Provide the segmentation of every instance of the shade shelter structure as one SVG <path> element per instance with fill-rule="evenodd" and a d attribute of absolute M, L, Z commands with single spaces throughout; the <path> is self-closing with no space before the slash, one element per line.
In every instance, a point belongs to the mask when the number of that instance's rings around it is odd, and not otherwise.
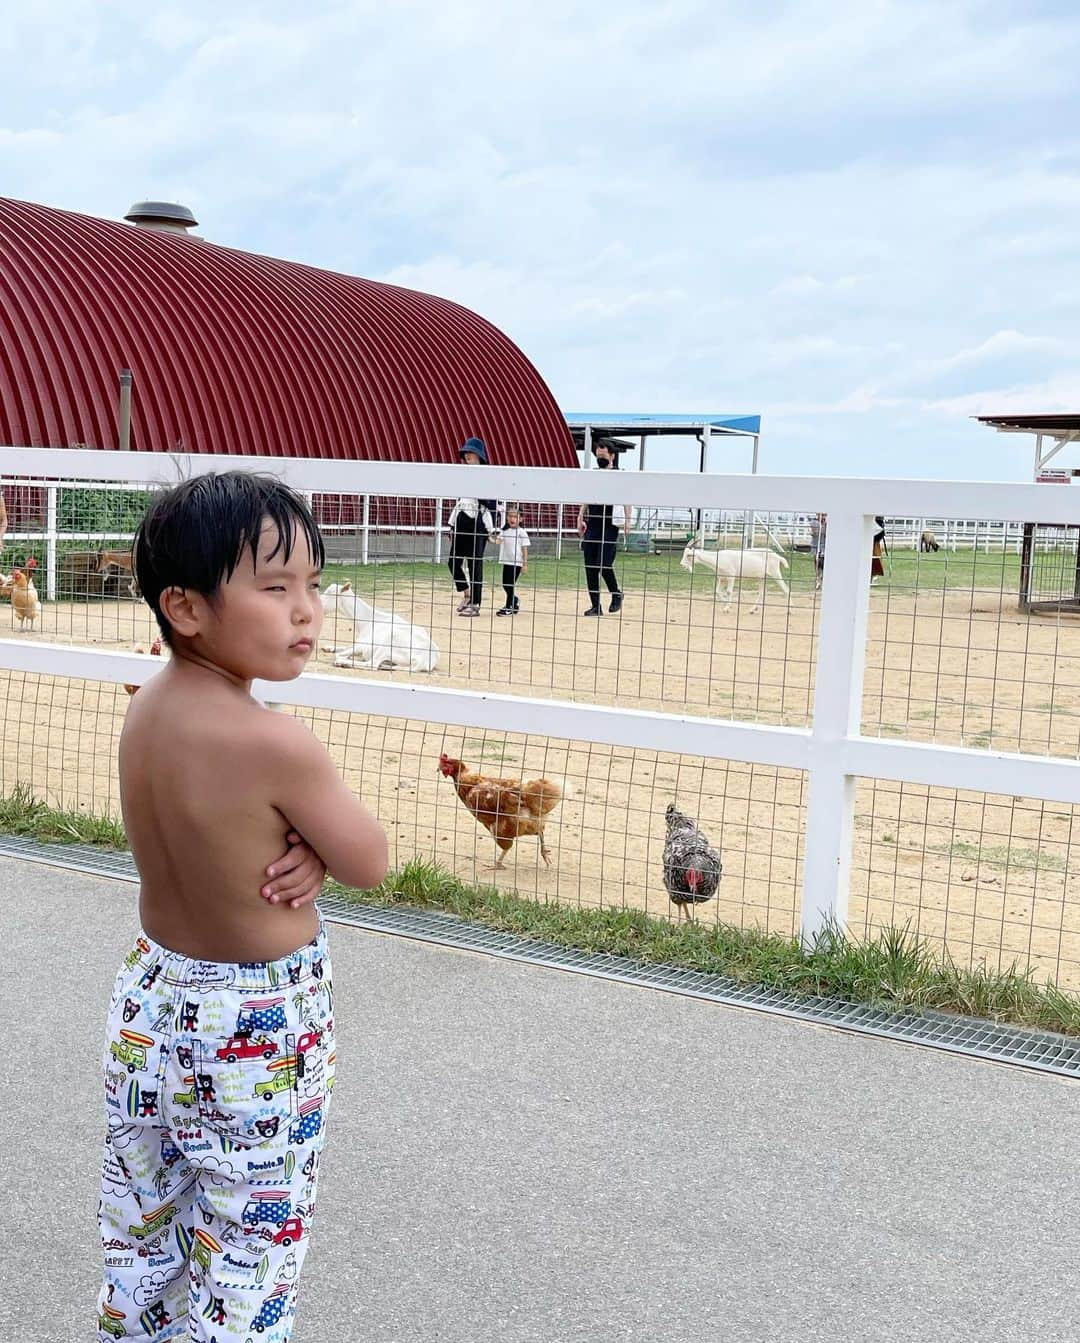
<path fill-rule="evenodd" d="M 1070 444 L 1080 441 L 1080 414 L 1037 414 L 1033 415 L 973 416 L 978 422 L 993 428 L 998 432 L 1035 435 L 1033 480 L 1056 484 L 1059 479 L 1080 475 L 1080 467 L 1048 469 L 1050 462 Z"/>
<path fill-rule="evenodd" d="M 1019 606 L 1022 611 L 1040 614 L 1080 614 L 1080 527 L 1026 522 L 1023 529 L 1019 587 Z M 1080 474 L 1080 467 L 1063 465 L 1061 461 L 1053 468 L 1049 464 L 1071 445 L 1080 442 L 1080 414 L 1021 414 L 973 417 L 998 432 L 1035 436 L 1033 478 L 1036 483 L 1067 485 Z"/>
<path fill-rule="evenodd" d="M 624 454 L 638 448 L 638 470 L 645 469 L 647 440 L 659 437 L 695 437 L 700 445 L 699 470 L 702 474 L 709 468 L 711 447 L 719 438 L 749 440 L 752 445 L 752 475 L 757 472 L 761 426 L 760 415 L 609 412 L 567 411 L 565 418 L 577 451 L 583 454 L 583 465 L 587 468 L 593 465 L 592 446 L 599 441 L 608 441 L 619 461 Z"/>
<path fill-rule="evenodd" d="M 704 474 L 709 471 L 721 439 L 751 445 L 751 474 L 757 473 L 761 427 L 759 415 L 604 412 L 575 412 L 566 412 L 566 421 L 576 449 L 582 455 L 584 468 L 595 466 L 592 447 L 603 442 L 615 453 L 617 466 L 621 464 L 622 456 L 637 449 L 638 455 L 637 470 L 645 470 L 647 444 L 651 439 L 672 437 L 697 439 L 699 447 L 698 472 Z M 704 517 L 701 510 L 694 512 L 693 531 L 704 540 Z M 743 522 L 744 537 L 751 536 L 759 521 L 756 514 Z M 771 541 L 779 544 L 770 532 L 766 521 L 765 530 Z"/>

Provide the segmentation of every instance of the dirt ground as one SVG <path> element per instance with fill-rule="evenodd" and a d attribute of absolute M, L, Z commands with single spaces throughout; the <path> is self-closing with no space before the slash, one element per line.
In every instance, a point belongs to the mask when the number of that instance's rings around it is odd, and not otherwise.
<path fill-rule="evenodd" d="M 433 857 L 460 875 L 562 902 L 671 911 L 660 875 L 665 805 L 672 799 L 699 818 L 724 857 L 722 892 L 701 917 L 789 932 L 797 928 L 806 783 L 801 773 L 648 751 L 581 746 L 547 738 L 538 730 L 507 736 L 321 711 L 306 715 L 356 789 L 374 806 L 392 836 L 395 862 Z M 583 620 L 581 593 L 539 589 L 516 618 L 455 619 L 452 596 L 437 583 L 396 590 L 393 609 L 429 629 L 443 654 L 428 683 L 795 725 L 809 721 L 817 655 L 817 599 L 811 592 L 769 593 L 763 612 L 751 614 L 755 594 L 749 586 L 727 614 L 707 594 L 630 593 L 621 617 Z M 1012 798 L 864 781 L 859 785 L 849 918 L 855 931 L 904 922 L 961 962 L 1031 963 L 1038 974 L 1080 988 L 1079 809 Z M 1072 757 L 1080 755 L 1080 624 L 1020 614 L 1008 597 L 975 591 L 913 593 L 872 590 L 863 724 L 868 733 Z M 128 699 L 118 687 L 1 673 L 0 792 L 22 782 L 54 804 L 118 813 L 114 749 Z M 483 871 L 495 848 L 436 770 L 443 749 L 494 774 L 560 777 L 568 789 L 548 828 L 556 863 L 545 869 L 534 838 L 516 844 L 504 873 Z M 147 608 L 126 602 L 46 605 L 38 629 L 24 638 L 123 649 L 153 637 Z M 326 623 L 324 641 L 345 644 L 350 631 Z M 316 670 L 334 670 L 323 653 Z"/>

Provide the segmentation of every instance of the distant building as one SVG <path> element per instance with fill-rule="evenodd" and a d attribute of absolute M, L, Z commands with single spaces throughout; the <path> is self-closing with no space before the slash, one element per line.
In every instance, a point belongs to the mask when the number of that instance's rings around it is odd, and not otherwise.
<path fill-rule="evenodd" d="M 466 436 L 482 437 L 497 464 L 576 466 L 570 433 L 550 391 L 525 355 L 493 325 L 461 306 L 424 293 L 219 246 L 186 233 L 196 222 L 185 208 L 144 202 L 129 213 L 135 224 L 121 224 L 0 197 L 0 444 L 116 448 L 120 370 L 133 370 L 130 449 L 313 457 L 352 460 L 451 461 Z"/>
<path fill-rule="evenodd" d="M 119 438 L 120 370 L 132 370 L 129 449 L 137 451 L 297 456 L 346 460 L 454 461 L 465 437 L 482 437 L 495 464 L 577 466 L 571 435 L 550 391 L 527 357 L 495 326 L 458 304 L 420 292 L 215 245 L 189 233 L 197 222 L 186 208 L 145 201 L 130 210 L 126 225 L 0 197 L 0 444 L 115 449 Z M 15 501 L 27 523 L 30 498 Z"/>

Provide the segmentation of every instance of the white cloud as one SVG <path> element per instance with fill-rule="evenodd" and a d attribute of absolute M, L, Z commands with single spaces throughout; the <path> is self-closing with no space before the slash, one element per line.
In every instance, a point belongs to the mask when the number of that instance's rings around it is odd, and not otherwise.
<path fill-rule="evenodd" d="M 770 292 L 777 296 L 808 297 L 824 291 L 826 287 L 825 283 L 815 276 L 809 275 L 802 275 L 785 280 L 774 286 Z"/>
<path fill-rule="evenodd" d="M 1055 338 L 1025 335 L 1017 330 L 1002 330 L 995 333 L 974 347 L 960 351 L 948 358 L 939 362 L 938 367 L 944 369 L 978 365 L 988 360 L 1020 354 L 1058 355 L 1069 350 L 1068 342 Z"/>
<path fill-rule="evenodd" d="M 1075 372 L 1041 381 L 997 388 L 992 391 L 969 394 L 928 402 L 928 410 L 950 416 L 1047 413 L 1076 413 L 1080 403 L 1080 369 Z"/>

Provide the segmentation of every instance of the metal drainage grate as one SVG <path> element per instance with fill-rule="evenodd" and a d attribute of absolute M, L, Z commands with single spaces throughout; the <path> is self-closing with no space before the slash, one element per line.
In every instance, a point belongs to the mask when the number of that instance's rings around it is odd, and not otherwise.
<path fill-rule="evenodd" d="M 1059 1034 L 1031 1030 L 935 1011 L 892 1010 L 741 984 L 721 975 L 643 962 L 608 954 L 593 954 L 471 924 L 451 914 L 402 906 L 386 907 L 356 903 L 338 894 L 320 896 L 319 905 L 327 920 L 368 930 L 636 985 L 906 1043 L 931 1047 L 971 1057 L 1080 1079 L 1080 1042 Z M 126 881 L 138 881 L 130 854 L 77 845 L 40 844 L 20 837 L 0 836 L 0 854 Z"/>
<path fill-rule="evenodd" d="M 138 883 L 138 875 L 130 852 L 104 849 L 76 843 L 50 844 L 19 836 L 0 834 L 0 856 L 18 858 L 95 875 Z"/>

